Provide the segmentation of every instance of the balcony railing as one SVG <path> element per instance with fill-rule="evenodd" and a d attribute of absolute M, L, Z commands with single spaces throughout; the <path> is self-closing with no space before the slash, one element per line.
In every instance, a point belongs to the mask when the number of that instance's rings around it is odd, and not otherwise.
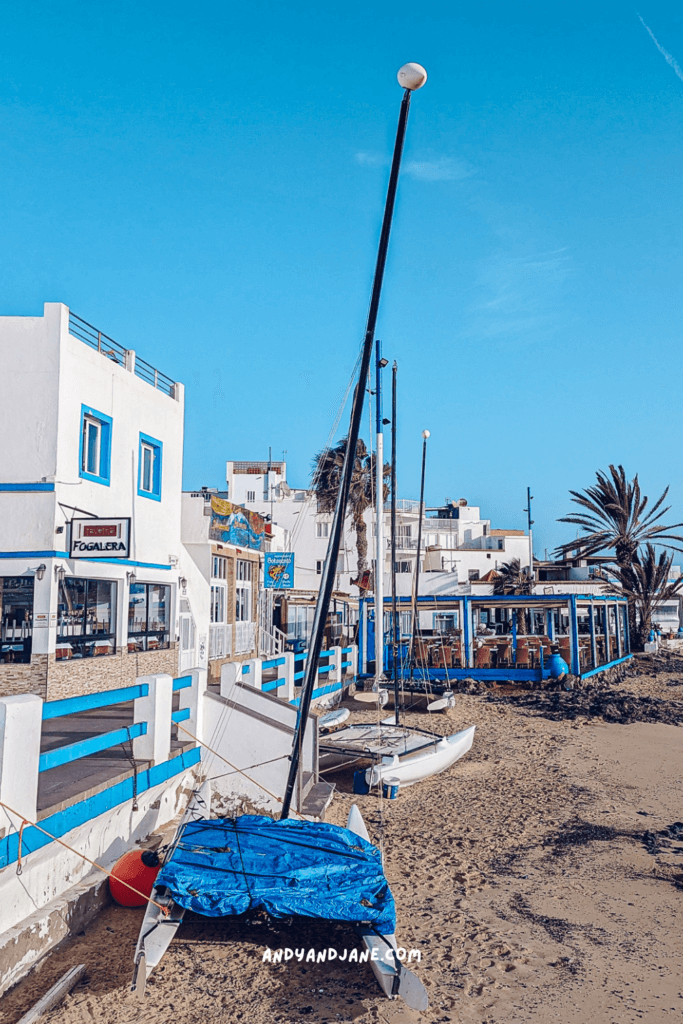
<path fill-rule="evenodd" d="M 216 623 L 211 623 L 209 629 L 209 659 L 212 660 L 230 657 L 232 653 L 232 626 L 228 624 Z"/>
<path fill-rule="evenodd" d="M 176 383 L 170 378 L 138 356 L 132 350 L 128 350 L 99 330 L 70 311 L 69 316 L 69 333 L 119 365 L 131 370 L 140 378 L 171 397 L 176 398 Z"/>
<path fill-rule="evenodd" d="M 248 653 L 254 651 L 255 647 L 255 623 L 251 622 L 236 622 L 234 628 L 234 635 L 235 639 L 234 648 L 234 653 L 239 654 Z"/>

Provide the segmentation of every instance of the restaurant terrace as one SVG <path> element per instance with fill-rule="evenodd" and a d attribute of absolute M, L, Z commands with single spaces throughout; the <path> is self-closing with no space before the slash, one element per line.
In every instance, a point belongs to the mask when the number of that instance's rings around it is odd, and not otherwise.
<path fill-rule="evenodd" d="M 410 665 L 409 656 L 412 622 L 412 597 L 397 598 L 399 676 L 403 679 L 413 676 L 416 682 L 469 678 L 484 681 L 540 681 L 550 677 L 549 659 L 553 650 L 557 650 L 568 665 L 571 674 L 585 678 L 613 667 L 631 658 L 626 598 L 613 595 L 554 594 L 550 595 L 426 596 L 417 598 L 419 623 Z M 359 660 L 361 674 L 373 675 L 375 655 L 375 619 L 374 598 L 360 600 L 359 619 Z M 393 671 L 392 600 L 387 597 L 384 602 L 384 672 L 390 677 Z"/>

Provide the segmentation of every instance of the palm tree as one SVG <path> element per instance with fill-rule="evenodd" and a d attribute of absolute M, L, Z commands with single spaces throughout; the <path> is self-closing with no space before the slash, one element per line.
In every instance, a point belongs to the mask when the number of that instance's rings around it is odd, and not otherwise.
<path fill-rule="evenodd" d="M 668 487 L 646 514 L 649 499 L 642 496 L 637 475 L 629 483 L 623 467 L 610 465 L 608 474 L 596 471 L 597 483 L 583 492 L 571 491 L 572 500 L 587 511 L 563 517 L 557 521 L 577 525 L 585 535 L 559 546 L 553 553 L 562 557 L 573 555 L 578 558 L 613 549 L 616 556 L 616 564 L 619 571 L 626 572 L 633 564 L 641 544 L 653 541 L 668 549 L 683 550 L 671 541 L 683 543 L 683 536 L 670 532 L 683 526 L 683 522 L 670 525 L 661 524 L 660 520 L 669 510 L 671 506 L 661 507 L 668 493 Z M 634 636 L 637 629 L 635 598 L 628 598 L 629 628 Z"/>
<path fill-rule="evenodd" d="M 364 512 L 375 504 L 375 455 L 369 453 L 363 440 L 358 438 L 346 512 L 351 518 L 351 525 L 356 535 L 357 565 L 359 580 L 367 566 L 367 528 L 364 517 Z M 347 445 L 347 438 L 343 438 L 332 448 L 327 448 L 317 454 L 314 459 L 313 489 L 317 499 L 319 512 L 332 513 L 335 507 Z M 383 476 L 388 477 L 391 471 L 391 465 L 384 463 Z M 388 498 L 389 486 L 385 483 L 383 487 L 383 502 Z"/>
<path fill-rule="evenodd" d="M 652 618 L 659 606 L 679 592 L 683 584 L 683 576 L 669 583 L 669 575 L 674 555 L 662 551 L 658 557 L 652 544 L 647 543 L 644 550 L 637 551 L 630 565 L 623 567 L 615 566 L 608 570 L 612 580 L 609 586 L 611 592 L 625 594 L 637 611 L 637 627 L 631 633 L 632 648 L 642 649 L 652 627 Z"/>
<path fill-rule="evenodd" d="M 493 583 L 493 593 L 499 595 L 529 595 L 533 593 L 533 578 L 527 568 L 522 569 L 519 558 L 514 558 L 507 562 L 503 563 L 496 568 Z M 526 635 L 529 629 L 528 612 L 524 611 L 518 616 L 517 629 L 521 635 Z"/>

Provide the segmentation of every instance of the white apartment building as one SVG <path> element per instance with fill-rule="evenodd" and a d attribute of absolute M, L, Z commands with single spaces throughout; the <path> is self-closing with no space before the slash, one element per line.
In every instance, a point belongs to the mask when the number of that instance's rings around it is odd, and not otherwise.
<path fill-rule="evenodd" d="M 189 596 L 196 574 L 181 545 L 181 489 L 184 401 L 184 387 L 59 304 L 46 302 L 42 316 L 0 316 L 0 418 L 3 443 L 0 461 L 0 695 L 34 692 L 48 700 L 132 684 L 137 676 L 158 672 L 178 672 L 178 640 L 189 611 Z M 186 652 L 185 663 L 202 664 L 194 647 Z"/>
<path fill-rule="evenodd" d="M 228 493 L 233 501 L 272 519 L 272 523 L 284 530 L 284 547 L 295 552 L 295 588 L 289 599 L 288 631 L 291 638 L 293 621 L 297 635 L 312 616 L 312 604 L 317 593 L 327 549 L 332 515 L 318 512 L 316 499 L 312 490 L 291 487 L 287 482 L 286 461 L 265 462 L 227 462 L 226 473 Z M 422 522 L 420 592 L 448 593 L 476 583 L 501 564 L 516 557 L 524 567 L 530 564 L 530 538 L 521 530 L 492 529 L 490 520 L 482 519 L 479 508 L 461 500 L 437 509 L 426 509 Z M 396 551 L 397 589 L 400 595 L 410 593 L 416 560 L 420 509 L 417 501 L 398 500 L 397 505 L 397 536 Z M 347 519 L 338 562 L 335 589 L 337 595 L 357 598 L 359 593 L 350 580 L 357 578 L 356 536 Z M 391 562 L 390 513 L 388 504 L 385 508 L 385 593 L 389 594 Z M 367 527 L 368 565 L 374 569 L 375 559 L 374 510 L 368 509 L 364 516 Z"/>

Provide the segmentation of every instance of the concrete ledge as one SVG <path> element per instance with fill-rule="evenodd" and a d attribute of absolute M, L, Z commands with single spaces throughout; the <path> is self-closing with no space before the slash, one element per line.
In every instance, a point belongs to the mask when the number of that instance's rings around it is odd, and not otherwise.
<path fill-rule="evenodd" d="M 14 927 L 0 935 L 0 996 L 17 983 L 50 951 L 61 942 L 83 929 L 111 899 L 107 879 L 101 872 L 93 871 L 79 883 Z"/>

